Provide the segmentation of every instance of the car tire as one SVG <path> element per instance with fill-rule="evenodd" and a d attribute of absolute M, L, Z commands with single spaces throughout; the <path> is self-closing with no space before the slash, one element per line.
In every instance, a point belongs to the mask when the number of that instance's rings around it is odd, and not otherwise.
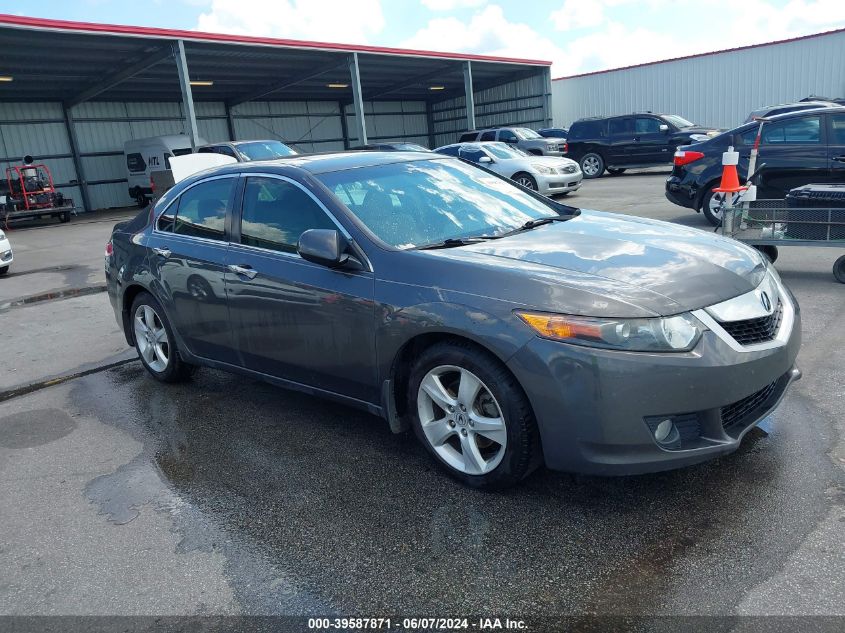
<path fill-rule="evenodd" d="M 770 263 L 775 263 L 778 257 L 779 253 L 777 246 L 771 245 L 758 245 L 753 247 L 764 255 L 768 259 Z"/>
<path fill-rule="evenodd" d="M 523 186 L 534 191 L 538 190 L 536 179 L 529 174 L 524 172 L 520 172 L 513 175 L 511 179 L 518 184 Z"/>
<path fill-rule="evenodd" d="M 542 463 L 539 435 L 535 419 L 526 396 L 514 377 L 499 360 L 472 344 L 461 341 L 446 341 L 434 345 L 423 352 L 413 366 L 409 382 L 407 400 L 413 427 L 418 438 L 435 460 L 449 475 L 471 487 L 491 489 L 508 487 L 521 481 Z M 462 393 L 460 385 L 467 385 L 467 393 Z"/>
<path fill-rule="evenodd" d="M 724 194 L 719 194 L 713 191 L 714 183 L 710 183 L 707 187 L 706 192 L 702 199 L 701 210 L 703 214 L 713 227 L 720 227 L 722 223 L 722 218 L 721 213 L 718 209 L 719 203 L 723 198 Z"/>
<path fill-rule="evenodd" d="M 581 157 L 579 164 L 584 177 L 590 179 L 600 177 L 605 170 L 605 163 L 603 158 L 599 153 L 590 152 Z"/>
<path fill-rule="evenodd" d="M 608 167 L 607 170 L 610 176 L 617 176 L 623 174 L 626 170 L 626 168 L 612 168 Z"/>
<path fill-rule="evenodd" d="M 59 219 L 60 223 L 66 223 L 70 222 L 70 212 L 64 212 L 59 215 Z"/>
<path fill-rule="evenodd" d="M 179 352 L 172 327 L 160 303 L 148 292 L 140 292 L 131 305 L 129 325 L 132 329 L 135 346 L 142 363 L 150 374 L 159 381 L 167 383 L 185 382 L 194 372 L 196 367 L 185 362 Z"/>
<path fill-rule="evenodd" d="M 833 266 L 833 272 L 834 276 L 838 282 L 845 284 L 845 255 L 838 257 Z"/>
<path fill-rule="evenodd" d="M 147 206 L 149 202 L 145 194 L 139 192 L 135 196 L 136 205 L 142 209 Z"/>
<path fill-rule="evenodd" d="M 9 267 L 7 264 L 6 266 L 0 267 L 0 277 L 5 276 L 8 272 L 9 271 Z"/>

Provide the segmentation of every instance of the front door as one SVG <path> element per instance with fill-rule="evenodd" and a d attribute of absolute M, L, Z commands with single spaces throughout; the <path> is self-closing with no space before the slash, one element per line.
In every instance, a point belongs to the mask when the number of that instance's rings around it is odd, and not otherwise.
<path fill-rule="evenodd" d="M 669 146 L 669 134 L 660 130 L 661 120 L 654 117 L 638 116 L 634 120 L 634 144 L 632 148 L 632 159 L 637 164 L 671 164 L 676 149 Z"/>
<path fill-rule="evenodd" d="M 828 166 L 830 170 L 830 182 L 840 184 L 845 184 L 845 114 L 828 114 L 826 118 L 828 119 Z"/>
<path fill-rule="evenodd" d="M 224 279 L 228 242 L 226 226 L 227 213 L 232 208 L 238 176 L 224 176 L 201 181 L 187 189 L 167 207 L 158 219 L 156 228 L 151 234 L 148 244 L 151 271 L 157 296 L 162 303 L 168 318 L 190 352 L 202 357 L 228 362 L 232 360 L 231 342 Z"/>
<path fill-rule="evenodd" d="M 822 183 L 829 182 L 830 172 L 828 165 L 828 150 L 824 137 L 821 114 L 815 114 L 764 124 L 763 128 L 757 166 L 763 166 L 760 172 L 758 198 L 782 198 L 793 188 L 812 183 Z"/>
<path fill-rule="evenodd" d="M 298 238 L 306 229 L 339 229 L 324 207 L 308 192 L 294 181 L 278 176 L 248 176 L 244 187 L 240 226 L 229 252 L 226 279 L 229 307 L 239 364 L 252 370 L 370 402 L 378 402 L 375 353 L 374 304 L 374 278 L 372 272 L 333 270 L 304 260 L 295 252 Z"/>

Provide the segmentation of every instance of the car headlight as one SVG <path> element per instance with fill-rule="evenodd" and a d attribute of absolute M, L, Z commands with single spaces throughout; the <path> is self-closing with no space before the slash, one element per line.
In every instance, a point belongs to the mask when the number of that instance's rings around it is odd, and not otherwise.
<path fill-rule="evenodd" d="M 629 351 L 648 352 L 678 352 L 691 350 L 696 344 L 705 328 L 699 321 L 689 314 L 681 314 L 670 317 L 625 319 L 615 318 L 597 318 L 524 311 L 515 311 L 518 317 L 542 337 L 574 344 Z"/>
<path fill-rule="evenodd" d="M 2 240 L 6 239 L 6 237 L 4 231 L 0 230 L 0 240 Z"/>
<path fill-rule="evenodd" d="M 539 164 L 532 164 L 532 167 L 538 172 L 544 174 L 550 174 L 555 173 L 553 169 L 547 166 Z"/>

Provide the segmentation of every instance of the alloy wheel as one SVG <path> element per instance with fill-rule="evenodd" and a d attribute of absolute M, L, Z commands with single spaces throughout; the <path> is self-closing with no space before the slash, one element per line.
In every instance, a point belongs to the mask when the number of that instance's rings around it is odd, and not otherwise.
<path fill-rule="evenodd" d="M 427 373 L 420 384 L 417 400 L 418 416 L 426 439 L 440 458 L 451 467 L 460 472 L 470 475 L 483 475 L 495 469 L 501 461 L 505 453 L 507 442 L 507 427 L 501 408 L 489 389 L 475 374 L 459 366 L 443 365 L 434 368 Z"/>
<path fill-rule="evenodd" d="M 589 176 L 594 176 L 599 172 L 600 164 L 599 159 L 593 156 L 588 156 L 590 157 L 585 158 L 583 162 L 582 169 L 585 174 Z"/>
<path fill-rule="evenodd" d="M 529 189 L 535 190 L 535 185 L 533 181 L 530 177 L 526 176 L 520 176 L 516 178 L 515 182 L 520 185 Z"/>
<path fill-rule="evenodd" d="M 141 357 L 152 370 L 159 373 L 164 372 L 169 363 L 171 346 L 163 323 L 160 317 L 152 307 L 148 305 L 142 304 L 137 307 L 134 317 L 134 330 L 136 343 Z"/>

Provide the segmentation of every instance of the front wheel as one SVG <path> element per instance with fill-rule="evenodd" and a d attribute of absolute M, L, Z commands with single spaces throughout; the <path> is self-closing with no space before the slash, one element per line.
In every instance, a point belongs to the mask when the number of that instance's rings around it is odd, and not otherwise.
<path fill-rule="evenodd" d="M 70 222 L 70 212 L 63 212 L 59 214 L 59 219 L 60 223 L 66 223 Z"/>
<path fill-rule="evenodd" d="M 431 347 L 420 356 L 412 370 L 408 398 L 416 434 L 431 455 L 450 475 L 468 485 L 479 488 L 503 488 L 517 483 L 535 469 L 541 460 L 538 434 L 535 420 L 525 394 L 508 370 L 494 357 L 470 344 L 459 342 L 444 342 Z"/>
<path fill-rule="evenodd" d="M 536 180 L 529 174 L 522 172 L 514 175 L 512 179 L 516 183 L 522 186 L 535 191 L 538 189 Z"/>
<path fill-rule="evenodd" d="M 195 368 L 181 359 L 172 328 L 160 304 L 150 293 L 142 292 L 135 298 L 130 312 L 136 350 L 143 364 L 150 374 L 159 381 L 171 383 L 184 381 L 191 376 Z"/>
<path fill-rule="evenodd" d="M 605 165 L 603 157 L 596 153 L 587 153 L 580 159 L 579 163 L 584 177 L 589 179 L 601 177 L 605 169 Z"/>

